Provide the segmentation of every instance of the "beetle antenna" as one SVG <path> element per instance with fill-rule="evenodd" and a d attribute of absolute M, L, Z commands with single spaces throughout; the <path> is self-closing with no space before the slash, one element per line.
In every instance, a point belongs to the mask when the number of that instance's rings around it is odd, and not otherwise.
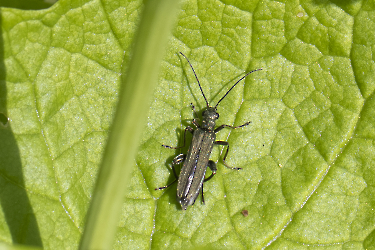
<path fill-rule="evenodd" d="M 228 94 L 239 82 L 245 78 L 250 74 L 254 72 L 262 70 L 262 68 L 258 69 L 248 72 L 245 76 L 244 76 L 237 81 L 226 93 L 218 102 L 215 106 L 215 109 L 218 105 Z"/>
<path fill-rule="evenodd" d="M 198 78 L 194 70 L 192 65 L 186 56 L 181 52 L 179 52 L 188 62 L 195 76 L 197 81 L 202 94 L 204 98 L 208 108 L 209 106 L 208 102 L 204 94 L 203 90 L 201 86 Z"/>

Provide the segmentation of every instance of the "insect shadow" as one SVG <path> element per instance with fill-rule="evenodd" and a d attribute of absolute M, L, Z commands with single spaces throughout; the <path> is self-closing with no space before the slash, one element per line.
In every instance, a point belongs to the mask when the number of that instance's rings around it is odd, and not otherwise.
<path fill-rule="evenodd" d="M 178 154 L 182 154 L 180 153 L 186 154 L 189 148 L 190 144 L 191 143 L 186 143 L 186 144 L 184 148 L 176 149 L 175 151 L 176 153 L 167 158 L 164 165 L 169 170 L 170 174 L 168 179 L 168 183 L 174 182 L 175 178 L 172 168 L 172 163 L 177 153 Z M 168 188 L 170 189 L 166 189 L 165 194 L 167 194 L 169 199 L 168 200 L 170 204 L 174 204 L 176 207 L 176 209 L 180 209 L 181 206 L 176 198 L 176 192 L 177 192 L 175 188 Z M 177 139 L 177 145 L 182 145 L 184 140 L 183 137 L 184 133 L 184 129 L 178 127 L 175 131 Z M 182 125 L 185 126 L 191 125 L 191 121 L 189 124 L 190 119 L 188 120 L 182 121 Z M 180 165 L 174 170 L 179 173 L 181 169 L 182 165 Z M 191 141 L 192 135 L 187 135 L 186 140 Z M 176 183 L 171 186 L 178 184 Z"/>

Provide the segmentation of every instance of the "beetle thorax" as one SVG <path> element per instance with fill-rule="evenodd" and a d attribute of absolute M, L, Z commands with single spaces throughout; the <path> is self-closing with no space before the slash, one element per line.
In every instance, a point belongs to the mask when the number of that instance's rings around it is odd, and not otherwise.
<path fill-rule="evenodd" d="M 216 111 L 216 108 L 214 107 L 208 107 L 202 114 L 202 123 L 201 127 L 204 129 L 208 129 L 209 131 L 213 131 L 215 127 L 216 123 L 216 121 L 219 117 L 219 115 Z"/>

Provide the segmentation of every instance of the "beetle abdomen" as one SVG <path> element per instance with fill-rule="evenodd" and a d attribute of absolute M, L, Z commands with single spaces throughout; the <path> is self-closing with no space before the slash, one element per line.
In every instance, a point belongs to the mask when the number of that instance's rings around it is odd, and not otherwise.
<path fill-rule="evenodd" d="M 207 131 L 199 128 L 193 132 L 193 138 L 191 144 L 179 176 L 177 190 L 177 199 L 181 205 L 183 209 L 185 209 L 194 203 L 201 189 L 202 184 L 204 180 L 206 170 L 209 159 L 215 139 L 215 133 Z"/>

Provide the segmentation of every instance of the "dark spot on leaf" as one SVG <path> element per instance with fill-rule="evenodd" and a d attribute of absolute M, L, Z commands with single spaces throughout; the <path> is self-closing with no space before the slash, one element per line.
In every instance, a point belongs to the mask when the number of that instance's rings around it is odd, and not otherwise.
<path fill-rule="evenodd" d="M 241 212 L 245 218 L 246 217 L 248 216 L 248 210 L 242 210 L 242 212 Z"/>

